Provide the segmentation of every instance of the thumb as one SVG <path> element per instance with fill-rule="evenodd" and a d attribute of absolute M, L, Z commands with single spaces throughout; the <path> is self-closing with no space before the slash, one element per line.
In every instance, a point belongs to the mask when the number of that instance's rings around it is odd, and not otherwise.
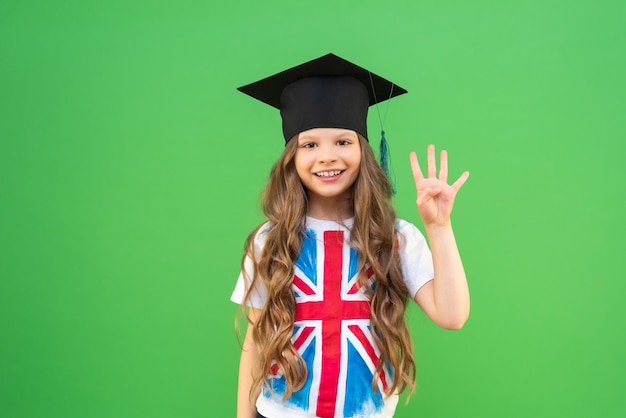
<path fill-rule="evenodd" d="M 418 205 L 422 205 L 426 203 L 431 200 L 434 197 L 441 193 L 441 188 L 436 187 L 438 188 L 426 188 L 422 190 L 418 193 L 417 202 Z"/>

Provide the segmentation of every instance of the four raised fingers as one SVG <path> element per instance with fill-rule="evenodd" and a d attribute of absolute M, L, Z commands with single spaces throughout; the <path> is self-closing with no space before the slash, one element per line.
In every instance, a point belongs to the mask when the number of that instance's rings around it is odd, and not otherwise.
<path fill-rule="evenodd" d="M 435 147 L 431 143 L 428 147 L 427 157 L 428 165 L 428 178 L 436 178 L 436 170 Z M 447 151 L 442 150 L 440 156 L 440 160 L 439 179 L 447 183 L 448 179 L 448 158 Z M 410 159 L 413 176 L 416 183 L 424 178 L 423 174 L 421 169 L 415 152 L 410 152 Z M 465 171 L 451 186 L 457 191 L 461 188 L 469 176 L 469 172 Z"/>

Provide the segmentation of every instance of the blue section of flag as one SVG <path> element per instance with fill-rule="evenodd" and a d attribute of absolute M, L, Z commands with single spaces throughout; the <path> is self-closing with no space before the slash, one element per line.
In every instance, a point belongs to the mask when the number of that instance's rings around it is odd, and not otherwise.
<path fill-rule="evenodd" d="M 307 229 L 303 239 L 301 252 L 295 264 L 316 286 L 317 284 L 317 242 L 315 230 Z"/>
<path fill-rule="evenodd" d="M 348 362 L 346 382 L 350 382 L 349 387 L 346 388 L 346 394 L 343 412 L 343 416 L 347 417 L 360 416 L 363 414 L 372 414 L 382 409 L 383 405 L 383 399 L 380 393 L 373 393 L 371 387 L 373 376 L 372 372 L 350 340 L 347 341 L 348 348 L 347 352 L 348 358 Z M 364 408 L 368 408 L 365 412 Z"/>

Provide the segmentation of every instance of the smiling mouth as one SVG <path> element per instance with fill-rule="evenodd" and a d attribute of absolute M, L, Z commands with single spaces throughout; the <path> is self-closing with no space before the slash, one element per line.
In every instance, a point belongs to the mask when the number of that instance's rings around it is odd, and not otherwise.
<path fill-rule="evenodd" d="M 340 170 L 337 170 L 333 171 L 327 171 L 315 173 L 316 176 L 321 177 L 331 177 L 336 176 L 342 173 L 344 171 Z"/>

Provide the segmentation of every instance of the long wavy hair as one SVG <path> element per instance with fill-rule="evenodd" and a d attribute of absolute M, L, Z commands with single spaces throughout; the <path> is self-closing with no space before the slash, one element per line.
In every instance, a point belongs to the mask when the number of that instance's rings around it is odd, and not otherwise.
<path fill-rule="evenodd" d="M 296 136 L 288 142 L 284 151 L 270 172 L 269 179 L 262 196 L 262 206 L 270 225 L 262 252 L 255 255 L 254 239 L 260 226 L 251 233 L 246 242 L 246 252 L 242 261 L 242 272 L 246 255 L 253 260 L 254 275 L 246 281 L 251 289 L 260 284 L 267 289 L 267 301 L 253 326 L 253 337 L 259 353 L 259 365 L 253 372 L 253 383 L 250 393 L 254 393 L 262 386 L 269 388 L 268 375 L 277 368 L 284 374 L 287 388 L 284 399 L 303 387 L 307 376 L 306 364 L 292 343 L 296 303 L 293 289 L 294 265 L 302 246 L 307 210 L 307 194 L 296 171 L 294 160 L 298 142 Z M 396 214 L 391 202 L 392 187 L 387 177 L 378 164 L 367 140 L 359 134 L 362 155 L 359 174 L 352 187 L 352 199 L 354 215 L 350 244 L 358 253 L 358 269 L 363 287 L 370 290 L 371 304 L 371 330 L 380 353 L 371 388 L 377 390 L 379 377 L 388 366 L 392 372 L 386 377 L 391 381 L 385 395 L 404 391 L 408 386 L 413 392 L 416 370 L 413 354 L 413 347 L 404 315 L 408 298 L 408 290 L 403 281 L 397 244 L 398 234 L 395 228 Z M 374 287 L 370 287 L 364 274 L 369 265 L 374 272 Z M 251 291 L 247 292 L 242 306 L 247 306 Z"/>

